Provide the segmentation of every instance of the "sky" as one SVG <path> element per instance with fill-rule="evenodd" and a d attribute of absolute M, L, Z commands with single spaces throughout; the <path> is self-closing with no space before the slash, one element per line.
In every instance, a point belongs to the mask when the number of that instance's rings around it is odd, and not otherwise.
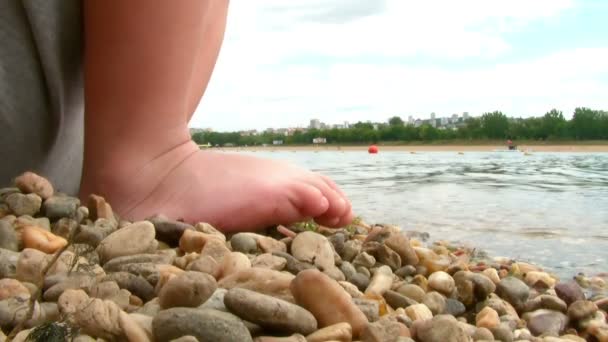
<path fill-rule="evenodd" d="M 385 122 L 392 116 L 428 118 L 433 111 L 439 117 L 465 112 L 473 116 L 497 109 L 512 117 L 540 116 L 554 107 L 569 118 L 577 106 L 608 110 L 608 1 L 602 0 L 431 0 L 419 1 L 397 0 L 231 0 L 225 38 L 210 84 L 190 123 L 190 127 L 229 131 L 286 127 L 306 127 L 313 118 L 332 124 L 362 121 Z"/>

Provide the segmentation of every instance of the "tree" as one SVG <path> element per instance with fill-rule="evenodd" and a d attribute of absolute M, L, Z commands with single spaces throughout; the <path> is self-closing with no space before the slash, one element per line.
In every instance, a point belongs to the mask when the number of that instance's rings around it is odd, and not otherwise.
<path fill-rule="evenodd" d="M 486 137 L 490 138 L 499 139 L 506 138 L 509 126 L 509 122 L 506 115 L 499 111 L 495 111 L 495 112 L 483 114 L 481 118 L 481 127 L 483 132 Z"/>
<path fill-rule="evenodd" d="M 553 109 L 544 115 L 541 121 L 540 134 L 543 139 L 560 137 L 563 136 L 563 131 L 566 125 L 566 121 L 564 117 L 562 112 L 555 109 Z"/>
<path fill-rule="evenodd" d="M 390 126 L 402 126 L 404 125 L 404 121 L 398 116 L 393 116 L 395 117 L 391 117 L 388 121 Z"/>

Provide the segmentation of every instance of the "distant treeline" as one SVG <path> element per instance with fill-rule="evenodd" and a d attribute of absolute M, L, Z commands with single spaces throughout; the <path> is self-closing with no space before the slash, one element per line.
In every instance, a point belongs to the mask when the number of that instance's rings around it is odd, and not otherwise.
<path fill-rule="evenodd" d="M 193 140 L 200 144 L 224 145 L 232 144 L 237 146 L 271 144 L 276 140 L 281 140 L 285 144 L 311 144 L 313 139 L 320 137 L 326 138 L 327 144 L 348 144 L 390 142 L 403 142 L 464 139 L 471 140 L 498 139 L 545 140 L 599 140 L 608 139 L 608 112 L 577 107 L 571 120 L 566 120 L 562 112 L 554 109 L 540 117 L 520 118 L 509 118 L 499 111 L 484 114 L 480 117 L 471 117 L 455 129 L 446 129 L 436 128 L 429 124 L 424 124 L 417 126 L 405 124 L 403 120 L 397 116 L 390 118 L 387 123 L 376 124 L 359 122 L 346 129 L 308 129 L 304 132 L 297 131 L 291 136 L 266 132 L 258 135 L 243 136 L 238 132 L 205 132 L 193 134 Z"/>

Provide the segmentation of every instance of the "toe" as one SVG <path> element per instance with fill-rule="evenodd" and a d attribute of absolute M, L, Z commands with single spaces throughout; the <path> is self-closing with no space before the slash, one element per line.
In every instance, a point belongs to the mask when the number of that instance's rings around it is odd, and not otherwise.
<path fill-rule="evenodd" d="M 325 197 L 321 190 L 312 185 L 303 182 L 301 183 L 297 183 L 293 185 L 293 190 L 289 197 L 289 201 L 293 207 L 295 207 L 297 214 L 292 214 L 290 220 L 292 222 L 322 215 L 328 210 L 330 203 L 327 197 Z"/>

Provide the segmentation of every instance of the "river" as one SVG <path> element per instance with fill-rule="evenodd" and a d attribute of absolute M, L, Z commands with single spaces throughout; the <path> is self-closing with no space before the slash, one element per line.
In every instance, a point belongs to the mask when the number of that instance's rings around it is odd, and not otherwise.
<path fill-rule="evenodd" d="M 469 152 L 462 154 L 451 152 L 428 152 L 412 154 L 405 152 L 381 152 L 376 155 L 359 152 L 313 151 L 247 152 L 254 155 L 291 161 L 312 170 L 321 172 L 333 178 L 351 199 L 355 213 L 369 223 L 389 223 L 398 225 L 408 231 L 428 232 L 431 240 L 447 240 L 461 243 L 484 250 L 492 256 L 504 256 L 538 264 L 562 277 L 571 277 L 580 272 L 590 275 L 608 271 L 608 153 L 535 153 L 528 155 L 517 152 Z"/>

